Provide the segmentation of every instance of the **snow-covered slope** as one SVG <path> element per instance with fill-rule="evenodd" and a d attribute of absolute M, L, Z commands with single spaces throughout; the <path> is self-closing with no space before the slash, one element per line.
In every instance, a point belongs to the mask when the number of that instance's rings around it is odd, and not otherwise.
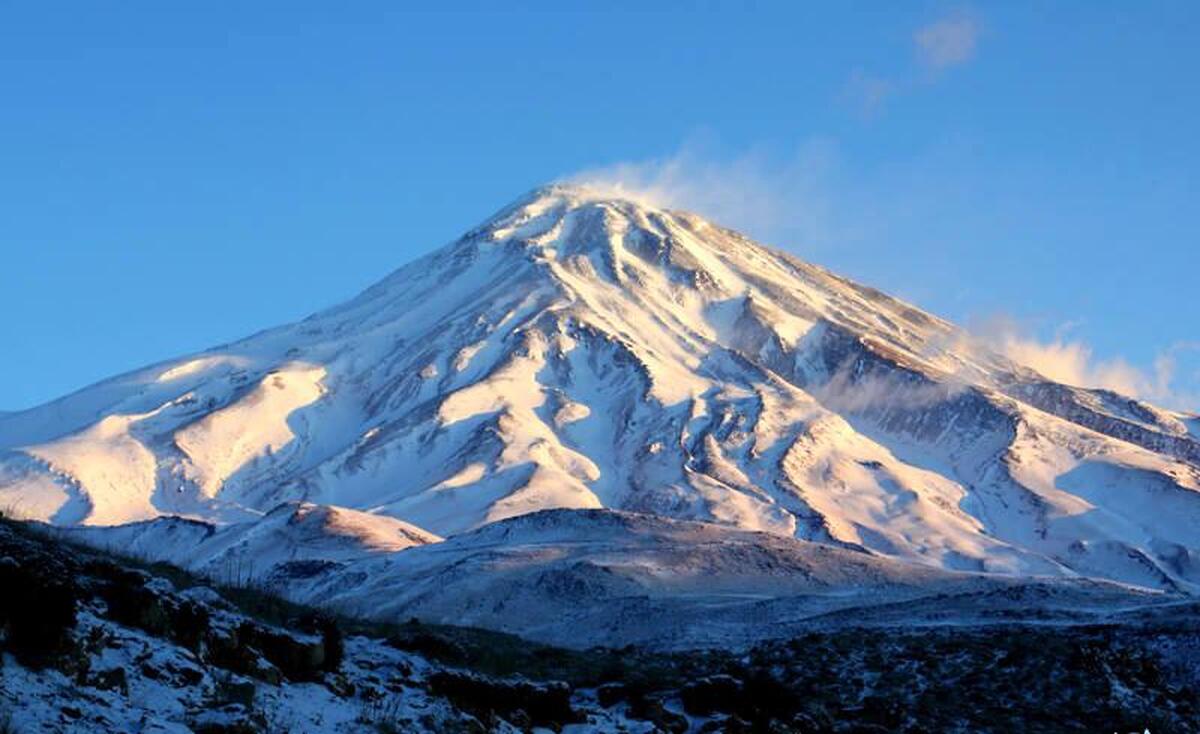
<path fill-rule="evenodd" d="M 326 540 L 311 532 L 312 520 L 331 510 L 308 505 L 284 505 L 261 521 L 218 526 L 170 517 L 115 527 L 62 528 L 66 538 L 166 560 L 229 584 L 251 583 L 295 601 L 335 610 L 351 617 L 395 622 L 418 618 L 431 623 L 484 627 L 567 647 L 635 645 L 656 648 L 737 647 L 828 626 L 827 620 L 895 624 L 954 619 L 958 624 L 1042 622 L 1051 614 L 1060 623 L 1094 623 L 1128 608 L 1170 607 L 1182 597 L 1086 578 L 1028 577 L 943 570 L 864 552 L 775 534 L 610 510 L 545 510 L 502 520 L 439 542 L 415 543 L 403 552 L 380 552 L 352 539 Z"/>
<path fill-rule="evenodd" d="M 72 537 L 95 546 L 106 547 L 123 554 L 172 563 L 222 580 L 236 583 L 258 578 L 281 564 L 309 561 L 341 562 L 390 553 L 425 544 L 439 542 L 441 538 L 394 518 L 339 508 L 294 502 L 281 505 L 257 520 L 219 525 L 174 516 L 110 527 L 88 526 L 70 529 Z"/>
<path fill-rule="evenodd" d="M 827 615 L 850 615 L 860 625 L 884 613 L 919 622 L 930 600 L 943 599 L 937 612 L 967 622 L 978 621 L 971 606 L 978 599 L 1009 592 L 1011 600 L 993 599 L 986 606 L 991 615 L 1007 608 L 1011 622 L 1061 609 L 1065 620 L 1095 621 L 1091 611 L 1169 604 L 1179 597 L 1084 579 L 1027 578 L 948 571 L 779 535 L 607 510 L 550 510 L 503 520 L 439 543 L 341 565 L 280 567 L 267 579 L 269 586 L 301 600 L 357 616 L 394 620 L 413 619 L 496 629 L 567 647 L 640 645 L 660 648 L 735 647 L 818 627 Z M 902 610 L 917 606 L 910 616 Z"/>
<path fill-rule="evenodd" d="M 931 568 L 1013 574 L 1089 575 L 1153 587 L 1193 589 L 1200 580 L 1200 445 L 1194 420 L 1108 392 L 1056 384 L 993 353 L 946 321 L 686 213 L 669 211 L 576 187 L 554 186 L 534 191 L 452 244 L 404 267 L 346 304 L 226 346 L 121 376 L 30 411 L 0 415 L 0 504 L 58 524 L 114 525 L 174 514 L 219 523 L 254 522 L 284 502 L 303 501 L 403 521 L 446 537 L 538 510 L 606 508 L 715 523 L 862 550 Z"/>

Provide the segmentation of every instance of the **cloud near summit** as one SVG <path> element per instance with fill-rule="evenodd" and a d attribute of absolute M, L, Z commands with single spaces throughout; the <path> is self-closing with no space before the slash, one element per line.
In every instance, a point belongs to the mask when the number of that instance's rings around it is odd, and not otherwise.
<path fill-rule="evenodd" d="M 976 334 L 987 346 L 1057 382 L 1083 387 L 1104 389 L 1154 402 L 1167 407 L 1188 410 L 1200 410 L 1200 397 L 1180 388 L 1179 364 L 1181 357 L 1200 350 L 1200 342 L 1178 341 L 1159 352 L 1149 368 L 1141 368 L 1118 356 L 1108 359 L 1098 358 L 1090 345 L 1079 339 L 1067 338 L 1071 325 L 1062 326 L 1051 340 L 1040 340 L 1022 331 L 1015 320 L 1003 316 L 993 318 L 976 330 Z"/>
<path fill-rule="evenodd" d="M 830 141 L 814 140 L 802 145 L 789 155 L 773 155 L 764 150 L 743 152 L 732 156 L 717 154 L 698 144 L 686 144 L 670 155 L 649 160 L 624 162 L 582 171 L 563 178 L 565 182 L 584 185 L 655 206 L 696 212 L 718 224 L 736 229 L 756 238 L 792 245 L 829 240 L 830 201 L 826 180 L 835 167 L 836 145 Z"/>

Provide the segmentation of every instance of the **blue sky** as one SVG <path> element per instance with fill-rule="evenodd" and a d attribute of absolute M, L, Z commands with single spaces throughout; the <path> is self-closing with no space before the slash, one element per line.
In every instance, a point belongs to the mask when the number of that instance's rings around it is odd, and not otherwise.
<path fill-rule="evenodd" d="M 1065 379 L 1121 386 L 1182 407 L 1200 408 L 1198 181 L 1200 166 L 1200 7 L 1193 3 L 811 3 L 685 4 L 604 3 L 604 11 L 560 10 L 550 3 L 465 6 L 455 12 L 406 12 L 395 3 L 7 3 L 0 5 L 0 339 L 0 410 L 28 407 L 118 372 L 227 341 L 341 301 L 412 258 L 447 242 L 522 192 L 544 181 L 588 171 L 629 177 L 748 233 L 1013 344 Z"/>

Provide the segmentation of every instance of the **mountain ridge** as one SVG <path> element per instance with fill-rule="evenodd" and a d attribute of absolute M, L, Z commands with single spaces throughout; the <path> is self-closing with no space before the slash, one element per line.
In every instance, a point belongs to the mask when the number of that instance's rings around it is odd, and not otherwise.
<path fill-rule="evenodd" d="M 300 501 L 403 520 L 437 536 L 450 536 L 528 512 L 550 509 L 611 509 L 716 523 L 857 549 L 936 568 L 1017 575 L 1091 576 L 1170 590 L 1190 590 L 1200 581 L 1194 558 L 1200 547 L 1200 441 L 1181 415 L 1109 392 L 1059 385 L 993 352 L 946 320 L 689 214 L 558 183 L 530 192 L 454 242 L 399 269 L 343 304 L 208 351 L 139 369 L 28 411 L 0 415 L 0 500 L 56 524 L 116 525 L 173 514 L 223 523 L 256 522 L 282 503 Z"/>

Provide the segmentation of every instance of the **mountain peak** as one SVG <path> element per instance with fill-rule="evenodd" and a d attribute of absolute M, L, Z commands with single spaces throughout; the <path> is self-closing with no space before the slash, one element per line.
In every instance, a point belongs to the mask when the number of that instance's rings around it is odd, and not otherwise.
<path fill-rule="evenodd" d="M 38 409 L 0 417 L 0 503 L 61 524 L 114 524 L 174 513 L 217 522 L 252 520 L 291 500 L 371 514 L 331 514 L 357 527 L 380 527 L 373 516 L 403 521 L 443 537 L 539 510 L 603 508 L 709 522 L 869 550 L 925 565 L 1010 573 L 1079 573 L 1166 587 L 1200 585 L 1200 542 L 1200 443 L 1187 423 L 1136 403 L 1045 381 L 965 339 L 957 328 L 908 304 L 684 213 L 661 208 L 619 188 L 556 182 L 528 193 L 450 246 L 409 264 L 344 305 L 228 345 L 124 375 Z"/>
<path fill-rule="evenodd" d="M 551 199 L 571 202 L 576 204 L 595 203 L 616 203 L 629 204 L 648 209 L 659 208 L 645 195 L 621 184 L 583 179 L 564 179 L 536 187 L 518 200 L 531 203 L 538 200 Z"/>
<path fill-rule="evenodd" d="M 467 235 L 493 231 L 493 239 L 504 239 L 531 222 L 551 224 L 580 210 L 596 213 L 605 211 L 638 225 L 644 225 L 651 220 L 666 217 L 677 217 L 694 225 L 703 220 L 695 215 L 674 211 L 659 205 L 649 196 L 618 184 L 599 182 L 565 180 L 553 182 L 534 188 L 508 205 Z"/>

